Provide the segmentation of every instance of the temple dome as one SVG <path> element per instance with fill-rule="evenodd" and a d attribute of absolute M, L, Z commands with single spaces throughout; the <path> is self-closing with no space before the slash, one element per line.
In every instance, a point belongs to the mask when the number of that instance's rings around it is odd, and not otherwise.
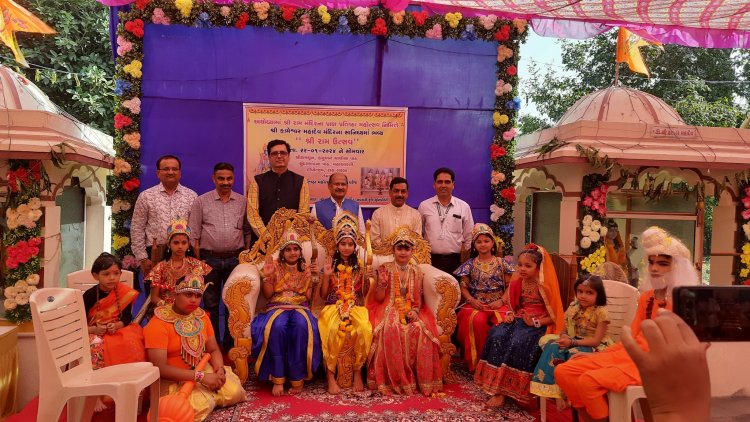
<path fill-rule="evenodd" d="M 685 123 L 677 112 L 661 99 L 644 92 L 619 85 L 614 85 L 607 88 L 588 94 L 577 101 L 563 116 L 558 123 L 558 127 L 579 121 L 592 121 L 630 123 L 642 123 L 654 125 L 685 125 Z"/>

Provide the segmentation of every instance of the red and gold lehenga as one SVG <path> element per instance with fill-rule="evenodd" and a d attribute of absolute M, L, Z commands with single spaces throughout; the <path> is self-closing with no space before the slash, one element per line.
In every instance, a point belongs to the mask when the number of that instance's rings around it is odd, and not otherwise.
<path fill-rule="evenodd" d="M 383 393 L 413 394 L 419 389 L 425 396 L 442 390 L 442 372 L 440 362 L 440 343 L 437 337 L 437 329 L 434 315 L 424 303 L 421 289 L 417 292 L 415 286 L 421 286 L 423 275 L 416 265 L 408 264 L 402 274 L 394 261 L 381 266 L 377 272 L 388 271 L 391 281 L 386 288 L 384 301 L 378 302 L 374 297 L 376 288 L 370 290 L 366 304 L 373 329 L 373 344 L 368 357 L 368 388 L 378 390 Z M 411 306 L 418 311 L 419 319 L 415 321 L 407 321 L 405 316 Z"/>
<path fill-rule="evenodd" d="M 93 369 L 119 364 L 146 361 L 143 332 L 139 325 L 128 321 L 126 325 L 113 333 L 108 333 L 101 336 L 90 334 L 91 357 Z M 88 325 L 104 325 L 121 321 L 122 310 L 132 305 L 138 295 L 138 292 L 122 283 L 117 283 L 107 296 L 98 300 L 87 313 Z M 99 284 L 90 288 L 99 290 Z"/>
<path fill-rule="evenodd" d="M 205 262 L 192 257 L 185 256 L 182 266 L 176 268 L 172 267 L 171 261 L 161 261 L 156 264 L 146 278 L 147 280 L 151 280 L 151 287 L 159 287 L 159 293 L 160 299 L 170 304 L 174 302 L 174 289 L 177 282 L 183 277 L 190 275 L 198 275 L 205 276 L 213 269 Z"/>

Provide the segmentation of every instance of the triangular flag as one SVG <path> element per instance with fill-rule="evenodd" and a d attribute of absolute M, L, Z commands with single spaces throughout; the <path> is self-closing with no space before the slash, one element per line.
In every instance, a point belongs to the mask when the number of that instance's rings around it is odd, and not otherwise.
<path fill-rule="evenodd" d="M 648 41 L 624 28 L 620 28 L 618 36 L 616 58 L 616 63 L 627 63 L 631 71 L 641 73 L 650 76 L 648 69 L 639 50 L 639 47 L 650 45 L 662 45 L 657 41 Z"/>
<path fill-rule="evenodd" d="M 15 32 L 25 32 L 47 34 L 55 34 L 56 32 L 30 12 L 11 0 L 0 0 L 0 12 L 2 15 L 0 18 L 0 40 L 11 49 L 17 62 L 27 68 L 28 65 L 17 43 Z"/>

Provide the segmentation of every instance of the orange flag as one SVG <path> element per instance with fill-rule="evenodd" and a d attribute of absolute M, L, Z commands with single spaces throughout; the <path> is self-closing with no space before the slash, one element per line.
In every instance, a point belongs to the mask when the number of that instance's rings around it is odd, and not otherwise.
<path fill-rule="evenodd" d="M 2 19 L 0 19 L 0 40 L 11 49 L 17 62 L 27 68 L 28 65 L 18 45 L 15 32 L 23 32 L 47 34 L 56 34 L 54 30 L 27 10 L 22 7 L 11 0 L 0 0 L 0 11 L 2 14 Z"/>
<path fill-rule="evenodd" d="M 650 76 L 648 69 L 639 50 L 639 46 L 656 45 L 661 46 L 661 43 L 655 40 L 647 40 L 631 32 L 624 28 L 620 28 L 618 36 L 616 59 L 616 63 L 627 63 L 631 71 L 641 73 Z"/>

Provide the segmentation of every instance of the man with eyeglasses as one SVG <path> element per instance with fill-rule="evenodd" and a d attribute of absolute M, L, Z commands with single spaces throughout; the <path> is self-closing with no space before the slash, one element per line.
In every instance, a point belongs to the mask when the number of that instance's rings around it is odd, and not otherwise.
<path fill-rule="evenodd" d="M 255 176 L 251 181 L 248 194 L 247 217 L 255 235 L 256 240 L 267 230 L 266 226 L 275 212 L 281 208 L 293 209 L 299 212 L 309 212 L 309 190 L 306 178 L 298 174 L 288 170 L 291 148 L 286 141 L 276 139 L 269 141 L 266 148 L 271 166 L 271 170 Z"/>
<path fill-rule="evenodd" d="M 316 202 L 311 211 L 311 215 L 317 218 L 324 227 L 331 230 L 334 218 L 343 212 L 347 211 L 358 217 L 360 233 L 365 233 L 365 226 L 361 208 L 358 202 L 345 197 L 348 191 L 348 179 L 345 174 L 339 172 L 329 175 L 328 187 L 331 196 Z"/>
<path fill-rule="evenodd" d="M 196 192 L 180 184 L 181 172 L 181 163 L 178 157 L 171 155 L 166 155 L 159 158 L 156 163 L 157 173 L 160 183 L 141 192 L 136 201 L 131 224 L 131 247 L 135 257 L 140 263 L 140 267 L 144 276 L 148 274 L 156 263 L 151 261 L 151 249 L 154 238 L 160 247 L 166 243 L 166 233 L 171 221 L 178 218 L 188 219 L 192 205 L 197 196 Z"/>

